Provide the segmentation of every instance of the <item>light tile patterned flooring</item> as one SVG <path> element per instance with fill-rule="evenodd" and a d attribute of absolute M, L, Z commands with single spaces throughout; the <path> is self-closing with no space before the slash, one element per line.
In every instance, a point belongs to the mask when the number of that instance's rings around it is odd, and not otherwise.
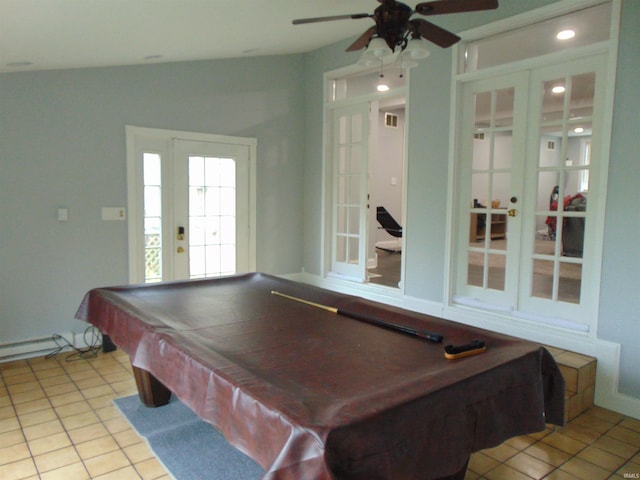
<path fill-rule="evenodd" d="M 64 353 L 53 359 L 37 358 L 0 364 L 0 478 L 4 480 L 33 479 L 53 480 L 106 479 L 166 479 L 170 477 L 142 439 L 132 429 L 111 402 L 115 398 L 132 394 L 136 392 L 127 354 L 117 351 L 90 359 L 68 362 Z M 594 480 L 640 478 L 640 421 L 595 406 L 562 428 L 549 429 L 536 434 L 513 438 L 498 447 L 473 454 L 466 479 L 471 480 Z"/>

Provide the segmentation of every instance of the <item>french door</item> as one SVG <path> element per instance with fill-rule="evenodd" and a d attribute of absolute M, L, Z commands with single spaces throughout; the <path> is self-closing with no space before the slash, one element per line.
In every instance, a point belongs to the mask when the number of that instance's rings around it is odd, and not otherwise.
<path fill-rule="evenodd" d="M 211 136 L 127 127 L 128 153 L 130 268 L 130 280 L 137 283 L 213 277 L 255 270 L 255 141 L 231 137 Z"/>
<path fill-rule="evenodd" d="M 351 106 L 333 109 L 333 179 L 331 273 L 360 282 L 366 282 L 367 253 L 368 189 L 368 163 L 370 119 L 370 109 L 368 101 Z"/>
<path fill-rule="evenodd" d="M 528 80 L 527 75 L 521 73 L 467 83 L 462 86 L 463 110 L 462 114 L 460 178 L 459 186 L 461 193 L 458 214 L 460 221 L 457 254 L 457 299 L 473 298 L 489 308 L 510 309 L 514 304 L 518 286 L 518 274 L 523 196 L 523 178 Z"/>
<path fill-rule="evenodd" d="M 456 212 L 458 220 L 456 236 L 454 302 L 488 309 L 512 311 L 529 319 L 538 319 L 587 331 L 597 287 L 583 280 L 597 274 L 597 238 L 603 221 L 596 211 L 602 187 L 601 173 L 605 55 L 595 55 L 584 59 L 540 67 L 512 74 L 460 83 L 460 95 L 457 185 L 459 193 Z"/>

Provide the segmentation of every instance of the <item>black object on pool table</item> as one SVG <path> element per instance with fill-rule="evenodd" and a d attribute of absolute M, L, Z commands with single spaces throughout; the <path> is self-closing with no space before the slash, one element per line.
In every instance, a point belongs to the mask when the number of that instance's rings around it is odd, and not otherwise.
<path fill-rule="evenodd" d="M 330 306 L 321 304 L 285 294 L 277 291 L 271 290 L 272 294 L 322 309 L 351 318 L 373 324 L 385 328 L 416 336 L 423 338 L 435 343 L 441 343 L 443 340 L 443 336 L 437 333 L 429 332 L 425 330 L 411 327 L 381 320 L 373 316 L 360 313 L 347 311 Z"/>
<path fill-rule="evenodd" d="M 486 351 L 485 341 L 481 340 L 472 340 L 469 344 L 459 345 L 448 345 L 444 347 L 445 351 L 445 358 L 450 359 L 454 359 L 461 358 L 482 353 Z"/>

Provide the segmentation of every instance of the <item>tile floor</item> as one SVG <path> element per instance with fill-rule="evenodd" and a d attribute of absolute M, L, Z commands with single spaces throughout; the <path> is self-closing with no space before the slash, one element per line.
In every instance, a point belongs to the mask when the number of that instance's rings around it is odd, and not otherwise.
<path fill-rule="evenodd" d="M 60 354 L 54 359 L 37 358 L 0 364 L 0 478 L 4 480 L 33 479 L 53 480 L 100 479 L 166 479 L 170 477 L 142 439 L 134 432 L 112 403 L 113 398 L 136 393 L 127 355 L 117 350 L 93 359 L 65 361 L 67 354 Z M 498 447 L 472 454 L 466 480 L 525 480 L 536 479 L 559 480 L 588 480 L 640 478 L 640 421 L 595 406 L 562 428 L 549 429 L 536 434 L 513 438 Z"/>

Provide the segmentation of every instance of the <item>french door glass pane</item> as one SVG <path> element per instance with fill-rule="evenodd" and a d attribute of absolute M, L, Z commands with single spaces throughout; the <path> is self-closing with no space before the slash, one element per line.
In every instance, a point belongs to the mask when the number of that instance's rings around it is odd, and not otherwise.
<path fill-rule="evenodd" d="M 161 158 L 159 154 L 153 153 L 143 153 L 143 172 L 144 251 L 145 283 L 157 282 L 162 280 L 162 199 L 161 178 Z"/>
<path fill-rule="evenodd" d="M 348 233 L 353 236 L 358 236 L 360 227 L 359 215 L 360 211 L 360 207 L 351 207 L 348 209 L 349 221 L 349 226 Z"/>
<path fill-rule="evenodd" d="M 220 198 L 220 215 L 235 216 L 236 206 L 236 192 L 235 187 L 224 187 L 216 188 L 208 187 L 214 190 L 214 195 L 216 190 L 218 191 Z M 209 214 L 214 214 L 214 212 L 206 212 Z"/>
<path fill-rule="evenodd" d="M 189 184 L 195 186 L 201 186 L 205 185 L 205 173 L 204 158 L 197 156 L 189 156 Z"/>
<path fill-rule="evenodd" d="M 205 211 L 205 190 L 203 186 L 189 186 L 189 210 L 191 216 L 203 216 Z"/>
<path fill-rule="evenodd" d="M 580 302 L 581 285 L 582 277 L 582 264 L 560 262 L 559 269 L 558 300 L 576 304 Z"/>
<path fill-rule="evenodd" d="M 488 266 L 487 287 L 496 290 L 505 290 L 506 255 L 489 254 L 488 259 Z"/>
<path fill-rule="evenodd" d="M 593 114 L 593 100 L 595 92 L 595 72 L 591 72 L 571 77 L 571 92 L 569 98 L 569 118 L 576 119 L 591 118 Z"/>
<path fill-rule="evenodd" d="M 490 220 L 489 225 L 490 231 L 491 249 L 505 251 L 507 247 L 507 215 L 504 213 L 494 213 L 499 210 L 496 210 L 489 216 Z"/>
<path fill-rule="evenodd" d="M 144 185 L 144 213 L 146 218 L 153 217 L 160 217 L 161 213 L 161 187 L 158 185 Z"/>
<path fill-rule="evenodd" d="M 487 204 L 487 200 L 489 197 L 489 174 L 485 173 L 473 173 L 472 176 L 472 189 L 474 201 L 474 208 L 486 208 Z"/>
<path fill-rule="evenodd" d="M 235 163 L 234 159 L 213 157 L 189 156 L 189 261 L 191 278 L 212 277 L 236 273 L 236 257 L 235 250 L 236 234 L 236 223 L 235 212 L 236 208 Z"/>
<path fill-rule="evenodd" d="M 337 235 L 336 240 L 336 262 L 346 263 L 347 259 L 347 237 L 343 235 Z"/>
<path fill-rule="evenodd" d="M 467 281 L 468 285 L 479 287 L 483 287 L 484 269 L 485 261 L 485 257 L 484 253 L 480 251 L 475 250 L 468 252 L 468 260 Z"/>
<path fill-rule="evenodd" d="M 475 130 L 481 130 L 491 126 L 490 117 L 492 96 L 492 92 L 488 91 L 488 92 L 475 93 Z"/>
<path fill-rule="evenodd" d="M 507 88 L 505 89 L 497 90 L 496 93 L 495 118 L 495 127 L 501 128 L 513 126 L 513 108 L 515 89 L 513 88 Z"/>
<path fill-rule="evenodd" d="M 532 291 L 532 296 L 547 299 L 552 299 L 554 289 L 553 285 L 554 273 L 554 262 L 540 259 L 533 259 L 533 266 Z"/>
<path fill-rule="evenodd" d="M 348 262 L 352 264 L 356 264 L 359 263 L 359 238 L 355 237 L 350 237 L 348 241 L 349 246 L 348 251 L 349 255 Z"/>

